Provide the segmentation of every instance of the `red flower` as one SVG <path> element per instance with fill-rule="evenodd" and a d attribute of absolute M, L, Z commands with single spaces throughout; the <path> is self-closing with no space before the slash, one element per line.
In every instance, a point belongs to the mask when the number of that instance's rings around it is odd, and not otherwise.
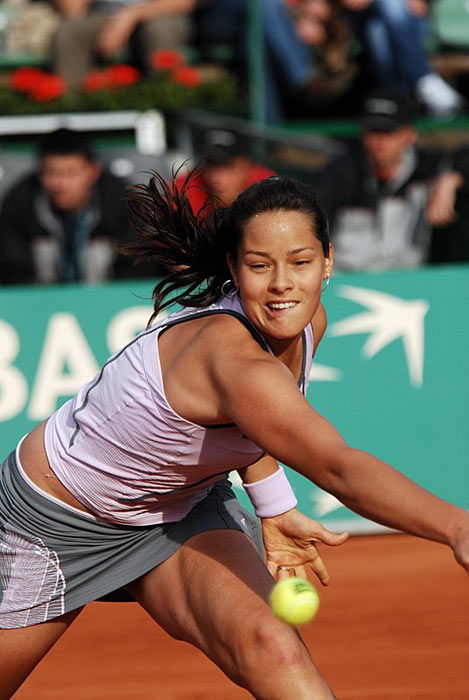
<path fill-rule="evenodd" d="M 90 71 L 85 77 L 82 83 L 82 88 L 84 92 L 92 93 L 100 90 L 109 88 L 111 83 L 110 82 L 110 77 L 107 71 Z"/>
<path fill-rule="evenodd" d="M 32 67 L 24 67 L 14 70 L 10 77 L 10 83 L 13 89 L 22 92 L 30 92 L 41 78 L 47 74 L 42 70 Z"/>
<path fill-rule="evenodd" d="M 165 71 L 172 70 L 177 67 L 185 64 L 185 59 L 183 55 L 177 51 L 168 49 L 166 50 L 159 50 L 152 53 L 150 60 L 152 67 L 158 70 Z"/>
<path fill-rule="evenodd" d="M 119 86 L 127 86 L 132 85 L 139 81 L 140 77 L 139 71 L 135 68 L 131 66 L 123 64 L 115 65 L 109 67 L 107 72 L 110 85 L 114 87 Z"/>
<path fill-rule="evenodd" d="M 36 100 L 40 102 L 47 102 L 62 96 L 66 91 L 66 86 L 64 81 L 58 76 L 44 73 L 29 91 L 30 95 Z"/>
<path fill-rule="evenodd" d="M 200 72 L 195 68 L 188 66 L 181 66 L 172 72 L 172 77 L 175 81 L 188 88 L 194 88 L 201 84 L 202 78 Z"/>

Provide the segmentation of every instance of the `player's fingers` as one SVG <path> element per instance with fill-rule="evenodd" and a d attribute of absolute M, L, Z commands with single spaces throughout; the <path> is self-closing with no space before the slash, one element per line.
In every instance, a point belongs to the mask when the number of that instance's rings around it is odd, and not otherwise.
<path fill-rule="evenodd" d="M 317 542 L 321 542 L 330 546 L 337 546 L 341 545 L 347 541 L 350 536 L 348 532 L 338 533 L 334 533 L 318 523 L 319 527 L 315 532 L 312 539 Z"/>
<path fill-rule="evenodd" d="M 276 581 L 277 579 L 277 564 L 269 560 L 267 560 L 266 565 L 269 572 Z"/>
<path fill-rule="evenodd" d="M 299 564 L 301 565 L 296 565 L 290 573 L 290 577 L 295 577 L 305 579 L 311 578 L 310 571 L 305 565 Z"/>
<path fill-rule="evenodd" d="M 277 567 L 277 582 L 291 577 L 300 576 L 301 578 L 301 574 L 297 574 L 299 570 L 305 568 L 300 565 L 298 566 L 292 566 L 282 565 Z M 303 576 L 304 578 L 304 573 Z"/>
<path fill-rule="evenodd" d="M 327 586 L 330 581 L 330 577 L 327 568 L 324 563 L 321 557 L 318 554 L 314 559 L 308 562 L 308 566 L 314 573 L 319 579 L 322 585 Z"/>
<path fill-rule="evenodd" d="M 273 577 L 276 581 L 282 580 L 296 575 L 296 567 L 284 565 L 279 565 L 272 561 L 268 560 L 266 565 L 269 571 Z"/>

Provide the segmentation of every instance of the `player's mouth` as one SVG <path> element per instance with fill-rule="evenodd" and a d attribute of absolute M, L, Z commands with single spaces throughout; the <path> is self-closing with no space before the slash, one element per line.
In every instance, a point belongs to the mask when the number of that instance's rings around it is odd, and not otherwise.
<path fill-rule="evenodd" d="M 289 311 L 297 306 L 299 302 L 295 301 L 274 301 L 266 303 L 266 306 L 271 316 L 276 317 L 284 314 L 289 312 Z"/>

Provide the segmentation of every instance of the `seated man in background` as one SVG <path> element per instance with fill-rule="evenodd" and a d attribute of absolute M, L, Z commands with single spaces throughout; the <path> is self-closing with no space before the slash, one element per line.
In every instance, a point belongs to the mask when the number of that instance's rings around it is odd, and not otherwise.
<path fill-rule="evenodd" d="M 196 214 L 211 200 L 215 199 L 218 206 L 227 207 L 248 187 L 256 182 L 276 174 L 269 168 L 252 160 L 249 154 L 248 145 L 243 137 L 231 130 L 221 128 L 205 130 L 203 136 L 197 147 L 196 158 L 200 164 L 196 172 L 191 178 L 191 183 L 187 193 L 193 210 Z M 187 177 L 186 173 L 177 177 L 176 184 L 179 188 Z"/>
<path fill-rule="evenodd" d="M 155 50 L 168 49 L 182 51 L 192 37 L 192 12 L 199 0 L 55 0 L 55 6 L 63 18 L 54 39 L 54 59 L 55 69 L 71 89 L 79 89 L 85 76 L 95 65 L 99 57 L 108 59 L 125 50 L 129 50 L 132 56 L 132 60 L 144 73 L 148 68 L 151 55 Z"/>
<path fill-rule="evenodd" d="M 453 181 L 456 188 L 454 206 L 454 214 L 449 222 L 445 221 L 439 226 L 434 227 L 430 255 L 430 262 L 447 264 L 452 263 L 469 263 L 469 146 L 463 145 L 454 149 L 452 161 L 454 177 Z"/>
<path fill-rule="evenodd" d="M 362 135 L 360 142 L 315 174 L 314 183 L 330 217 L 331 236 L 335 249 L 334 263 L 337 270 L 374 270 L 415 267 L 428 262 L 432 226 L 443 226 L 453 218 L 455 195 L 459 180 L 453 171 L 450 153 L 439 150 L 417 148 L 418 135 L 413 123 L 414 113 L 412 104 L 394 93 L 378 93 L 366 99 L 361 119 Z"/>
<path fill-rule="evenodd" d="M 76 282 L 99 283 L 110 279 L 156 275 L 156 270 L 132 267 L 126 257 L 117 255 L 116 246 L 130 242 L 133 238 L 127 207 L 122 200 L 125 182 L 103 170 L 95 157 L 87 139 L 79 133 L 65 129 L 60 129 L 43 137 L 40 143 L 38 169 L 24 177 L 5 193 L 0 218 L 0 284 L 50 284 L 62 282 Z"/>

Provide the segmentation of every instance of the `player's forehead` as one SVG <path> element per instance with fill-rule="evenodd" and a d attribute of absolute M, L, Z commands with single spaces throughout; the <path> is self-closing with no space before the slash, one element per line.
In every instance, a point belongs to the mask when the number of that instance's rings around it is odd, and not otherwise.
<path fill-rule="evenodd" d="M 313 249 L 320 248 L 321 244 L 316 235 L 313 217 L 305 212 L 294 210 L 278 210 L 256 214 L 245 222 L 240 240 L 239 249 L 240 254 L 246 254 L 251 251 L 278 252 L 289 252 L 309 248 Z"/>

